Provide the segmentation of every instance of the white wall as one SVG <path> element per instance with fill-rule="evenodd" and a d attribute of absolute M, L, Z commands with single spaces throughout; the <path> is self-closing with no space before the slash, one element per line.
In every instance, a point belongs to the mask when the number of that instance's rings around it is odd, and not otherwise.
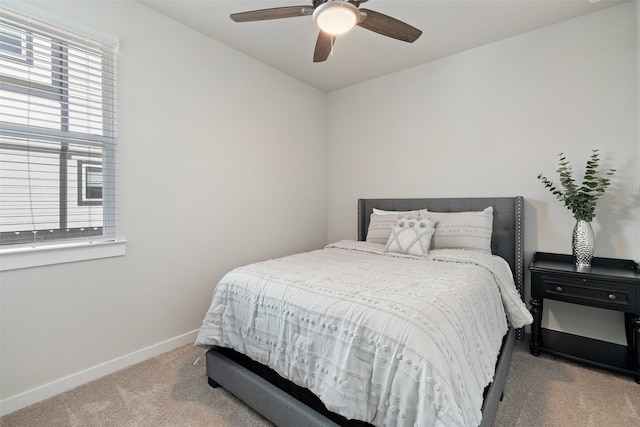
<path fill-rule="evenodd" d="M 120 38 L 118 58 L 118 167 L 120 236 L 128 241 L 124 257 L 4 272 L 1 277 L 1 407 L 5 413 L 114 369 L 192 340 L 210 302 L 213 286 L 229 268 L 250 262 L 321 247 L 326 243 L 324 94 L 152 11 L 136 2 L 46 2 L 36 4 L 68 19 Z"/>
<path fill-rule="evenodd" d="M 596 235 L 596 256 L 640 259 L 640 152 L 638 134 L 636 15 L 635 3 L 631 2 L 494 43 L 331 93 L 327 99 L 328 177 L 328 241 L 355 237 L 356 199 L 360 197 L 428 197 L 521 195 L 525 197 L 525 247 L 527 259 L 536 251 L 571 253 L 570 238 L 575 221 L 570 212 L 548 192 L 536 178 L 540 172 L 556 178 L 558 153 L 564 152 L 572 161 L 579 178 L 592 148 L 600 148 L 603 166 L 617 168 L 612 186 L 599 203 L 594 224 Z M 551 327 L 582 333 L 616 342 L 625 342 L 621 313 L 568 306 L 545 317 L 552 320 Z"/>

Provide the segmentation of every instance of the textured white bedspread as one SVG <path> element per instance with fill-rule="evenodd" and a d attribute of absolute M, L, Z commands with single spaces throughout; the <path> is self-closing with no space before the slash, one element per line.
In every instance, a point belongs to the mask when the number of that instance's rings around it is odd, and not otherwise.
<path fill-rule="evenodd" d="M 364 242 L 343 241 L 328 246 L 324 249 L 254 264 L 235 269 L 224 276 L 215 289 L 212 302 L 196 340 L 197 345 L 230 347 L 270 367 L 283 376 L 315 393 L 331 411 L 380 426 L 476 426 L 480 423 L 484 388 L 492 381 L 498 353 L 509 322 L 516 328 L 531 323 L 531 317 L 517 292 L 507 263 L 501 258 L 476 252 L 457 250 L 433 250 L 426 259 L 382 254 L 383 246 Z"/>

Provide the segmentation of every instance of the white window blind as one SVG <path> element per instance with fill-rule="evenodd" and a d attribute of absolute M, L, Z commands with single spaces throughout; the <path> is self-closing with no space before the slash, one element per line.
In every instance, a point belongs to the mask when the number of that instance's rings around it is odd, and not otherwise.
<path fill-rule="evenodd" d="M 6 9 L 0 9 L 0 248 L 41 245 L 54 242 L 114 240 L 117 232 L 116 197 L 115 47 L 70 32 Z"/>

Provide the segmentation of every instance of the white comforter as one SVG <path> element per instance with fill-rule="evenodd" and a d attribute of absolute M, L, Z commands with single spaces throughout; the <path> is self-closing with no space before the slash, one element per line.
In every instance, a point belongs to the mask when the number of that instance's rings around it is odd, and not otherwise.
<path fill-rule="evenodd" d="M 215 288 L 212 302 L 196 340 L 197 345 L 230 347 L 270 367 L 283 376 L 315 393 L 331 411 L 380 426 L 476 426 L 480 423 L 484 388 L 492 381 L 501 341 L 508 329 L 508 322 L 515 328 L 531 323 L 531 317 L 516 291 L 508 264 L 500 257 L 462 250 L 433 250 L 426 259 L 382 254 L 383 246 L 364 242 L 343 241 L 328 246 L 324 249 L 245 266 L 229 272 Z"/>

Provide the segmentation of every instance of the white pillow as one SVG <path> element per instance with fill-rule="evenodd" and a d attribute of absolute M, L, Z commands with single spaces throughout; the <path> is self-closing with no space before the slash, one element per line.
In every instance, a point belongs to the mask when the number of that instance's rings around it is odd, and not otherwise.
<path fill-rule="evenodd" d="M 382 244 L 386 244 L 393 228 L 396 225 L 399 215 L 406 214 L 419 216 L 419 211 L 390 211 L 373 208 L 373 212 L 371 215 L 366 240 L 368 242 Z"/>
<path fill-rule="evenodd" d="M 476 250 L 491 254 L 491 243 L 493 219 L 493 207 L 488 207 L 482 211 L 472 212 L 438 212 L 422 211 L 421 213 L 436 223 L 431 249 L 451 248 Z"/>
<path fill-rule="evenodd" d="M 386 244 L 389 238 L 391 231 L 398 221 L 399 215 L 383 214 L 381 215 L 371 214 L 367 233 L 366 242 L 382 244 Z"/>
<path fill-rule="evenodd" d="M 419 215 L 419 211 L 418 210 L 406 211 L 390 211 L 373 208 L 373 214 L 380 215 L 394 215 L 409 214 L 418 216 Z"/>
<path fill-rule="evenodd" d="M 390 252 L 416 256 L 419 257 L 426 257 L 429 251 L 432 237 L 434 233 L 434 222 L 426 218 L 401 215 L 398 219 L 397 223 L 393 228 L 384 249 L 384 252 Z"/>

